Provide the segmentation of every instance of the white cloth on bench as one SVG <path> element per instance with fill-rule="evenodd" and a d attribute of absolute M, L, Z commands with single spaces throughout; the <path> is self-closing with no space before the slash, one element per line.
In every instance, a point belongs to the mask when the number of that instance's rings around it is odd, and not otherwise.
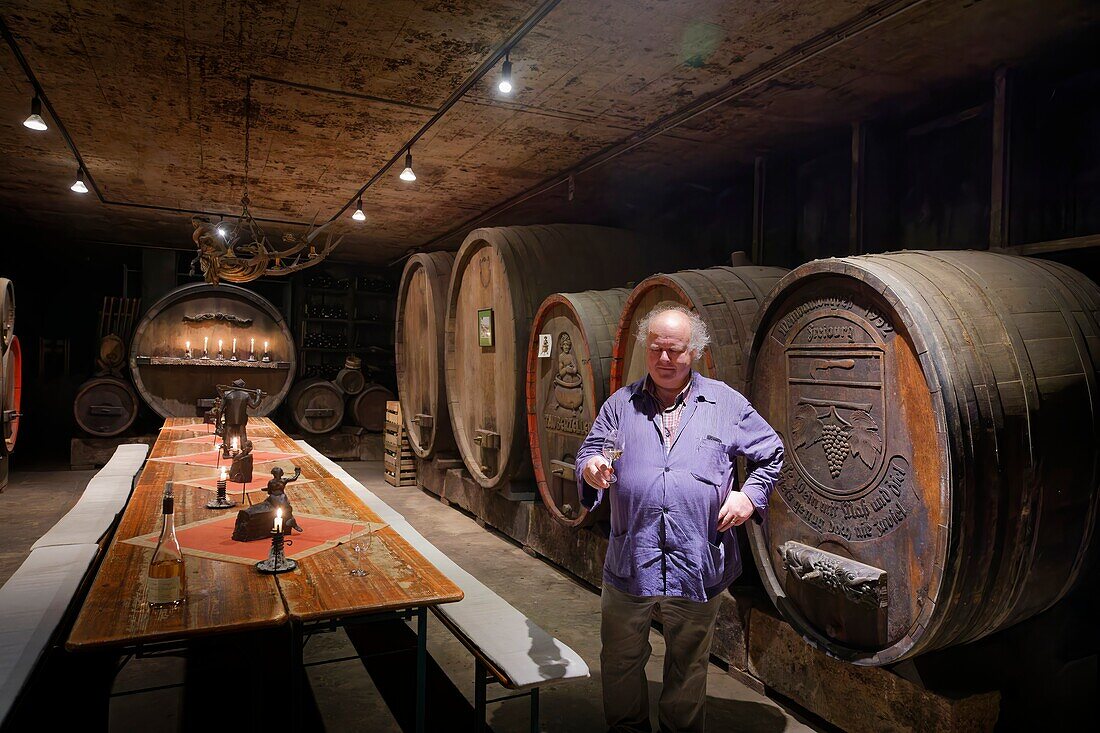
<path fill-rule="evenodd" d="M 133 488 L 134 481 L 148 451 L 148 446 L 142 444 L 120 445 L 111 460 L 90 481 L 74 507 L 32 545 L 32 550 L 51 546 L 97 544 L 114 523 L 116 518 L 125 508 Z"/>
<path fill-rule="evenodd" d="M 432 545 L 399 514 L 335 463 L 325 457 L 304 441 L 297 441 L 303 450 L 324 467 L 385 521 L 441 572 L 462 589 L 465 595 L 462 601 L 437 605 L 434 610 L 450 622 L 478 648 L 478 652 L 509 679 L 508 688 L 520 690 L 563 680 L 588 677 L 590 673 L 587 664 L 576 652 L 552 636 Z"/>
<path fill-rule="evenodd" d="M 99 550 L 95 544 L 48 547 L 34 550 L 0 590 L 0 723 L 6 718 L 38 661 L 47 648 Z"/>

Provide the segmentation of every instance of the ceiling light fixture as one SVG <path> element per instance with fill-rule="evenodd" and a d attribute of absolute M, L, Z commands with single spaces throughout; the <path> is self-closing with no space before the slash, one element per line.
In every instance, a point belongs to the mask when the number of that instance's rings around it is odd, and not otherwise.
<path fill-rule="evenodd" d="M 223 226 L 217 226 L 217 233 L 224 239 L 228 237 L 228 230 Z"/>
<path fill-rule="evenodd" d="M 362 206 L 362 200 L 360 196 L 357 202 L 356 209 L 351 218 L 356 221 L 365 221 L 366 217 L 363 211 Z"/>
<path fill-rule="evenodd" d="M 416 176 L 413 170 L 413 166 L 411 148 L 407 152 L 405 160 L 405 167 L 399 176 L 401 180 L 411 182 L 416 180 Z"/>
<path fill-rule="evenodd" d="M 502 66 L 501 78 L 498 85 L 498 90 L 503 94 L 509 94 L 513 91 L 512 80 L 512 64 L 509 59 L 509 55 L 506 51 L 505 59 Z"/>
<path fill-rule="evenodd" d="M 86 194 L 89 190 L 85 184 L 84 179 L 84 172 L 82 168 L 78 168 L 77 178 L 70 188 L 74 192 L 81 194 Z"/>
<path fill-rule="evenodd" d="M 41 101 L 36 94 L 31 102 L 31 114 L 23 121 L 23 125 L 31 130 L 40 131 L 44 131 L 49 128 L 41 115 Z"/>

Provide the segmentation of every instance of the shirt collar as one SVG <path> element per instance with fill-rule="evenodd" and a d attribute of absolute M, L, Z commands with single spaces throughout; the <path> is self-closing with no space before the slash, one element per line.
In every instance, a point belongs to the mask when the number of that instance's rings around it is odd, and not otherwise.
<path fill-rule="evenodd" d="M 701 401 L 714 402 L 713 396 L 706 380 L 696 370 L 692 370 L 688 384 L 680 394 L 686 400 L 687 395 L 694 395 L 694 399 Z M 649 388 L 652 379 L 648 376 L 634 383 L 631 388 L 631 398 L 646 394 L 654 395 Z"/>

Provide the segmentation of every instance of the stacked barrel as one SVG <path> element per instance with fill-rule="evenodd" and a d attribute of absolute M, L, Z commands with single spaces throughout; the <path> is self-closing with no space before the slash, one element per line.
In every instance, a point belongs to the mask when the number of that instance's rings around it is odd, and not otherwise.
<path fill-rule="evenodd" d="M 22 382 L 22 367 L 21 350 L 18 338 L 14 333 L 15 317 L 15 307 L 14 288 L 12 281 L 5 278 L 0 278 L 0 491 L 6 486 L 10 469 L 10 456 L 15 447 L 18 434 L 21 404 Z"/>
<path fill-rule="evenodd" d="M 794 270 L 777 285 L 764 306 L 746 367 L 751 401 L 783 437 L 787 460 L 771 500 L 767 525 L 751 527 L 752 550 L 765 586 L 781 612 L 807 638 L 833 655 L 860 665 L 884 665 L 931 650 L 972 641 L 1041 612 L 1066 595 L 1094 560 L 1100 457 L 1100 288 L 1076 271 L 1056 263 L 985 252 L 900 252 L 811 262 Z"/>

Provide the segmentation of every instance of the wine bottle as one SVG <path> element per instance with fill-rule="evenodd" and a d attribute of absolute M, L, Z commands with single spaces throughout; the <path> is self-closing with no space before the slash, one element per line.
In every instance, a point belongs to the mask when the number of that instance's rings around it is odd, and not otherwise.
<path fill-rule="evenodd" d="M 172 482 L 168 482 L 165 487 L 162 506 L 163 520 L 161 532 L 148 569 L 147 586 L 148 602 L 153 608 L 176 606 L 184 601 L 184 585 L 185 579 L 183 557 L 176 535 L 174 525 L 174 502 Z"/>

